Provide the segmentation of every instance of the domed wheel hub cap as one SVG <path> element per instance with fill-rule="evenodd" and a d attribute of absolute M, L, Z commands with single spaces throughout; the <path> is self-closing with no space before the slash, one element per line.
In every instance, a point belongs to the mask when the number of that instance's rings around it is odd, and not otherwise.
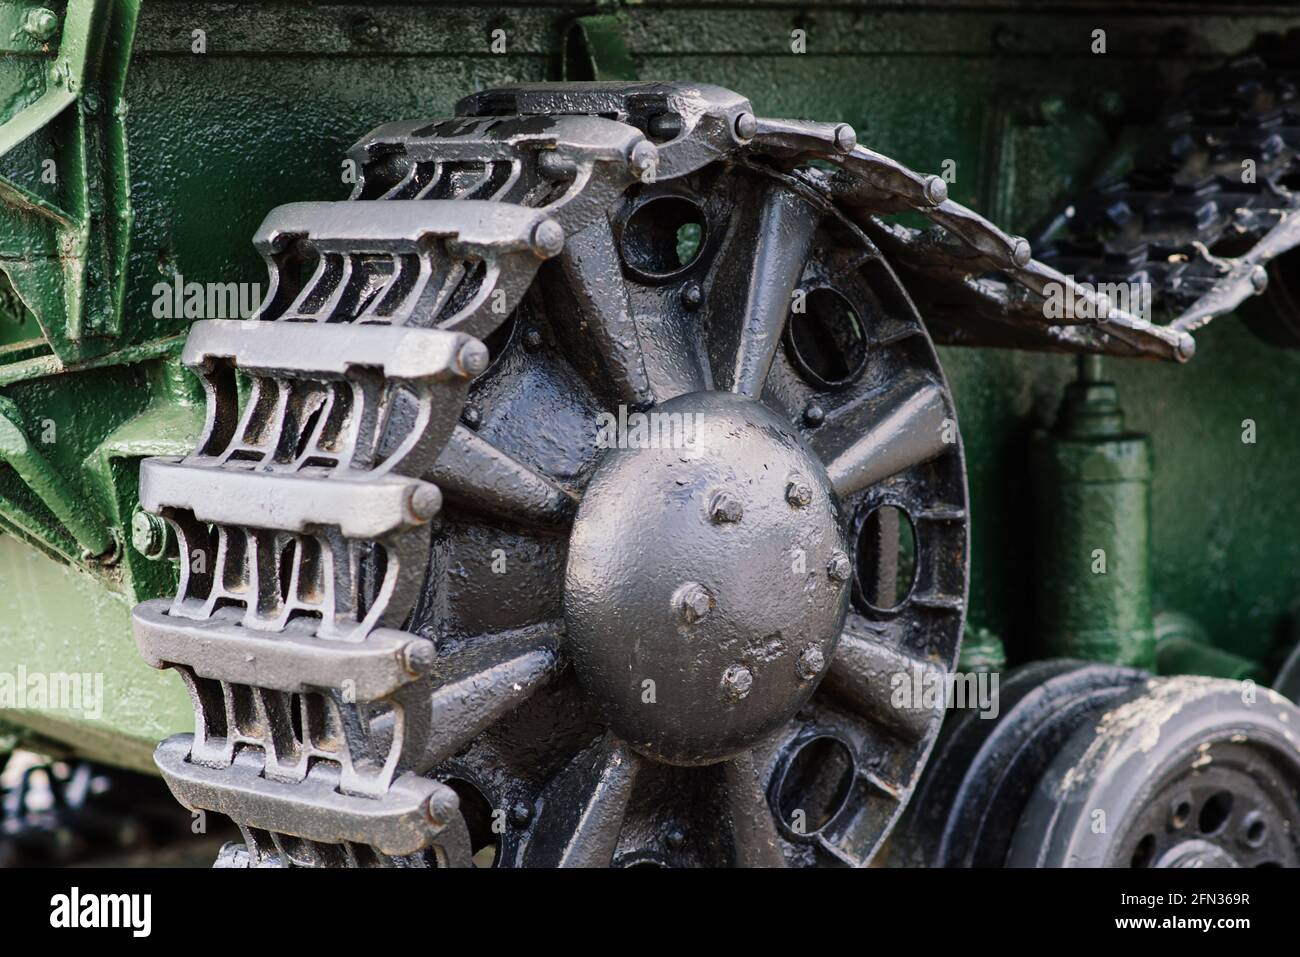
<path fill-rule="evenodd" d="M 702 392 L 676 397 L 646 414 L 634 414 L 601 437 L 613 441 L 588 485 L 572 531 L 565 582 L 565 619 L 578 676 L 615 731 L 643 755 L 674 764 L 708 764 L 735 755 L 788 721 L 813 693 L 835 651 L 849 602 L 851 568 L 840 509 L 823 464 L 795 431 L 757 401 L 725 392 Z"/>

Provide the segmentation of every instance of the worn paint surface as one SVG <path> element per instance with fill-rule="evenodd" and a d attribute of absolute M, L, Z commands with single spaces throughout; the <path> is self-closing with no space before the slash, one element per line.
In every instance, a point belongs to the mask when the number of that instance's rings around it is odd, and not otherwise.
<path fill-rule="evenodd" d="M 489 85 L 562 76 L 567 26 L 588 6 L 427 5 L 147 2 L 141 7 L 125 89 L 132 233 L 119 335 L 97 366 L 68 372 L 9 290 L 0 288 L 0 390 L 35 428 L 52 421 L 57 438 L 39 451 L 125 543 L 120 563 L 81 566 L 76 541 L 11 469 L 0 467 L 0 526 L 13 533 L 0 540 L 0 668 L 101 668 L 113 693 L 100 727 L 42 718 L 42 731 L 138 763 L 123 741 L 152 742 L 190 722 L 178 681 L 150 671 L 136 656 L 126 612 L 132 600 L 167 590 L 167 566 L 145 561 L 128 543 L 137 457 L 181 449 L 195 424 L 193 398 L 166 363 L 187 323 L 153 316 L 153 286 L 180 274 L 189 282 L 266 282 L 249 240 L 267 210 L 280 203 L 345 197 L 341 155 L 352 142 L 382 121 L 443 113 L 464 93 Z M 951 195 L 1016 231 L 1029 231 L 1055 200 L 1097 169 L 1122 124 L 1143 122 L 1189 70 L 1245 48 L 1257 31 L 1295 26 L 1296 15 L 1199 12 L 1196 4 L 1150 14 L 1137 5 L 1103 13 L 1073 5 L 929 3 L 855 9 L 811 3 L 801 13 L 764 1 L 715 5 L 609 6 L 616 20 L 590 32 L 614 58 L 604 71 L 715 82 L 750 96 L 758 113 L 850 121 L 864 144 L 922 170 L 955 172 Z M 1300 489 L 1294 481 L 1300 399 L 1300 353 L 1269 348 L 1230 317 L 1198 335 L 1198 357 L 1186 367 L 1112 361 L 1106 369 L 1123 398 L 1128 428 L 1152 439 L 1152 580 L 1154 608 L 1183 611 L 1204 624 L 1211 643 L 1257 659 L 1268 656 L 1282 616 L 1300 591 Z M 1029 445 L 1034 430 L 1050 423 L 1074 364 L 1068 358 L 991 350 L 944 349 L 942 356 L 958 405 L 967 450 L 973 520 L 971 622 L 1001 635 L 1012 663 L 1038 653 L 1033 625 Z M 0 29 L 0 122 L 31 104 L 46 66 L 41 45 Z M 0 157 L 0 175 L 34 187 L 52 143 L 37 138 Z M 1089 54 L 1091 31 L 1108 29 L 1108 55 Z M 791 30 L 806 30 L 808 53 L 791 54 Z M 4 25 L 35 4 L 3 4 Z M 493 30 L 505 30 L 506 54 L 491 53 Z M 207 53 L 192 53 L 195 29 L 205 30 Z M 1258 441 L 1242 443 L 1245 419 L 1254 420 Z"/>

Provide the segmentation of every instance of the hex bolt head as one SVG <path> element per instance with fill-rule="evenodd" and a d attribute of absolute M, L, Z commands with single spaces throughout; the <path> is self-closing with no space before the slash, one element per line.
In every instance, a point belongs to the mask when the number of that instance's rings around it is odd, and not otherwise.
<path fill-rule="evenodd" d="M 809 644 L 804 648 L 799 657 L 796 666 L 799 677 L 805 681 L 811 680 L 820 674 L 825 665 L 824 655 L 820 647 L 815 644 Z"/>
<path fill-rule="evenodd" d="M 151 513 L 140 510 L 133 515 L 131 525 L 132 543 L 136 550 L 149 559 L 154 560 L 162 557 L 166 548 L 167 536 L 167 527 L 164 521 Z"/>
<path fill-rule="evenodd" d="M 753 138 L 758 132 L 758 123 L 756 118 L 752 113 L 744 112 L 737 116 L 734 123 L 734 132 L 736 137 L 742 141 L 747 141 Z"/>
<path fill-rule="evenodd" d="M 549 259 L 560 253 L 564 247 L 565 237 L 563 228 L 555 220 L 547 218 L 543 220 L 534 227 L 530 242 L 532 250 L 537 257 L 544 260 Z"/>
<path fill-rule="evenodd" d="M 648 172 L 655 169 L 658 164 L 658 149 L 649 140 L 642 140 L 635 145 L 628 154 L 629 169 L 636 177 L 641 178 Z"/>
<path fill-rule="evenodd" d="M 23 25 L 23 30 L 39 42 L 45 42 L 53 38 L 58 28 L 58 17 L 53 11 L 47 8 L 40 7 L 29 10 Z"/>
<path fill-rule="evenodd" d="M 815 401 L 811 401 L 806 406 L 803 412 L 803 421 L 806 426 L 814 428 L 819 426 L 824 422 L 825 416 L 825 412 L 822 406 Z"/>
<path fill-rule="evenodd" d="M 795 507 L 806 507 L 812 502 L 813 491 L 810 485 L 801 478 L 796 477 L 790 480 L 786 487 L 785 496 L 788 503 Z"/>
<path fill-rule="evenodd" d="M 741 665 L 731 665 L 724 671 L 720 683 L 721 690 L 726 697 L 736 700 L 745 698 L 752 688 L 753 678 L 752 672 L 747 668 Z"/>
<path fill-rule="evenodd" d="M 442 500 L 442 494 L 437 486 L 429 483 L 422 483 L 411 492 L 409 503 L 411 513 L 421 522 L 426 522 L 433 518 L 441 508 Z"/>
<path fill-rule="evenodd" d="M 831 580 L 842 583 L 847 582 L 851 575 L 851 562 L 847 555 L 841 549 L 834 549 L 827 564 L 827 574 Z"/>
<path fill-rule="evenodd" d="M 709 506 L 709 518 L 715 524 L 736 523 L 740 521 L 743 515 L 743 506 L 739 498 L 724 489 L 714 495 Z"/>
<path fill-rule="evenodd" d="M 524 334 L 523 341 L 526 350 L 530 352 L 536 352 L 543 346 L 543 338 L 541 332 L 535 328 L 528 328 Z"/>
<path fill-rule="evenodd" d="M 713 599 L 708 590 L 698 582 L 685 582 L 673 594 L 672 603 L 677 616 L 687 624 L 693 624 L 706 616 L 714 605 Z"/>
<path fill-rule="evenodd" d="M 702 287 L 696 282 L 689 282 L 681 289 L 681 300 L 683 304 L 688 310 L 695 311 L 702 305 L 704 297 Z"/>
<path fill-rule="evenodd" d="M 834 131 L 834 141 L 837 150 L 842 153 L 849 153 L 857 146 L 857 138 L 856 133 L 852 126 L 848 124 L 839 124 Z"/>
<path fill-rule="evenodd" d="M 485 371 L 490 361 L 490 355 L 487 346 L 479 340 L 472 340 L 462 345 L 457 356 L 457 361 L 464 375 L 468 377 L 474 377 Z"/>
<path fill-rule="evenodd" d="M 940 205 L 948 199 L 948 188 L 946 183 L 940 176 L 931 175 L 926 178 L 924 187 L 925 197 L 928 203 L 933 206 Z"/>

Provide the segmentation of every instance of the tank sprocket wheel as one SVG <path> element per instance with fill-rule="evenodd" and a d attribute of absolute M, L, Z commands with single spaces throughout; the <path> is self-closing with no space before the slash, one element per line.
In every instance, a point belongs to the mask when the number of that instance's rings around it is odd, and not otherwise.
<path fill-rule="evenodd" d="M 870 863 L 911 793 L 944 714 L 930 694 L 899 704 L 896 677 L 933 689 L 956 664 L 968 588 L 968 521 L 964 459 L 951 396 L 922 318 L 860 220 L 908 207 L 930 212 L 987 255 L 1021 246 L 946 197 L 944 185 L 859 146 L 848 125 L 757 118 L 745 98 L 721 88 L 674 83 L 509 86 L 466 97 L 454 118 L 383 125 L 352 149 L 359 177 L 350 201 L 278 207 L 254 239 L 270 269 L 272 290 L 255 321 L 196 323 L 185 351 L 208 391 L 207 431 L 192 456 L 143 463 L 141 504 L 175 526 L 182 555 L 205 554 L 202 570 L 184 563 L 177 597 L 136 608 L 136 640 L 152 665 L 178 668 L 194 692 L 197 732 L 164 741 L 155 759 L 182 802 L 231 814 L 246 838 L 222 857 L 232 865 L 771 866 Z M 246 396 L 237 371 L 257 380 Z"/>

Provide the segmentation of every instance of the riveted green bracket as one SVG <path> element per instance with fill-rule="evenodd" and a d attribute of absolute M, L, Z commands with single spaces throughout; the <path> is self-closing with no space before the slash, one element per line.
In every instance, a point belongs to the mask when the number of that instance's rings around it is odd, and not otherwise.
<path fill-rule="evenodd" d="M 0 396 L 0 462 L 9 465 L 60 524 L 75 540 L 86 558 L 109 555 L 115 545 L 107 521 L 96 507 L 76 492 L 40 453 L 27 434 L 20 411 L 12 401 Z M 48 541 L 53 538 L 49 529 L 41 527 L 48 524 L 32 516 L 37 527 L 24 529 L 29 534 Z M 12 521 L 13 509 L 7 507 L 6 512 Z"/>
<path fill-rule="evenodd" d="M 24 94 L 0 103 L 0 160 L 29 145 L 38 149 L 22 153 L 31 169 L 18 170 L 6 162 L 0 180 L 0 268 L 23 303 L 36 318 L 49 348 L 63 362 L 72 363 L 112 350 L 122 330 L 122 306 L 132 219 L 126 150 L 124 87 L 140 0 L 68 0 L 62 21 L 54 11 L 32 3 L 5 3 L 0 14 L 0 40 L 14 57 L 24 54 L 47 63 L 28 72 Z M 39 144 L 50 142 L 49 157 L 39 157 Z"/>

